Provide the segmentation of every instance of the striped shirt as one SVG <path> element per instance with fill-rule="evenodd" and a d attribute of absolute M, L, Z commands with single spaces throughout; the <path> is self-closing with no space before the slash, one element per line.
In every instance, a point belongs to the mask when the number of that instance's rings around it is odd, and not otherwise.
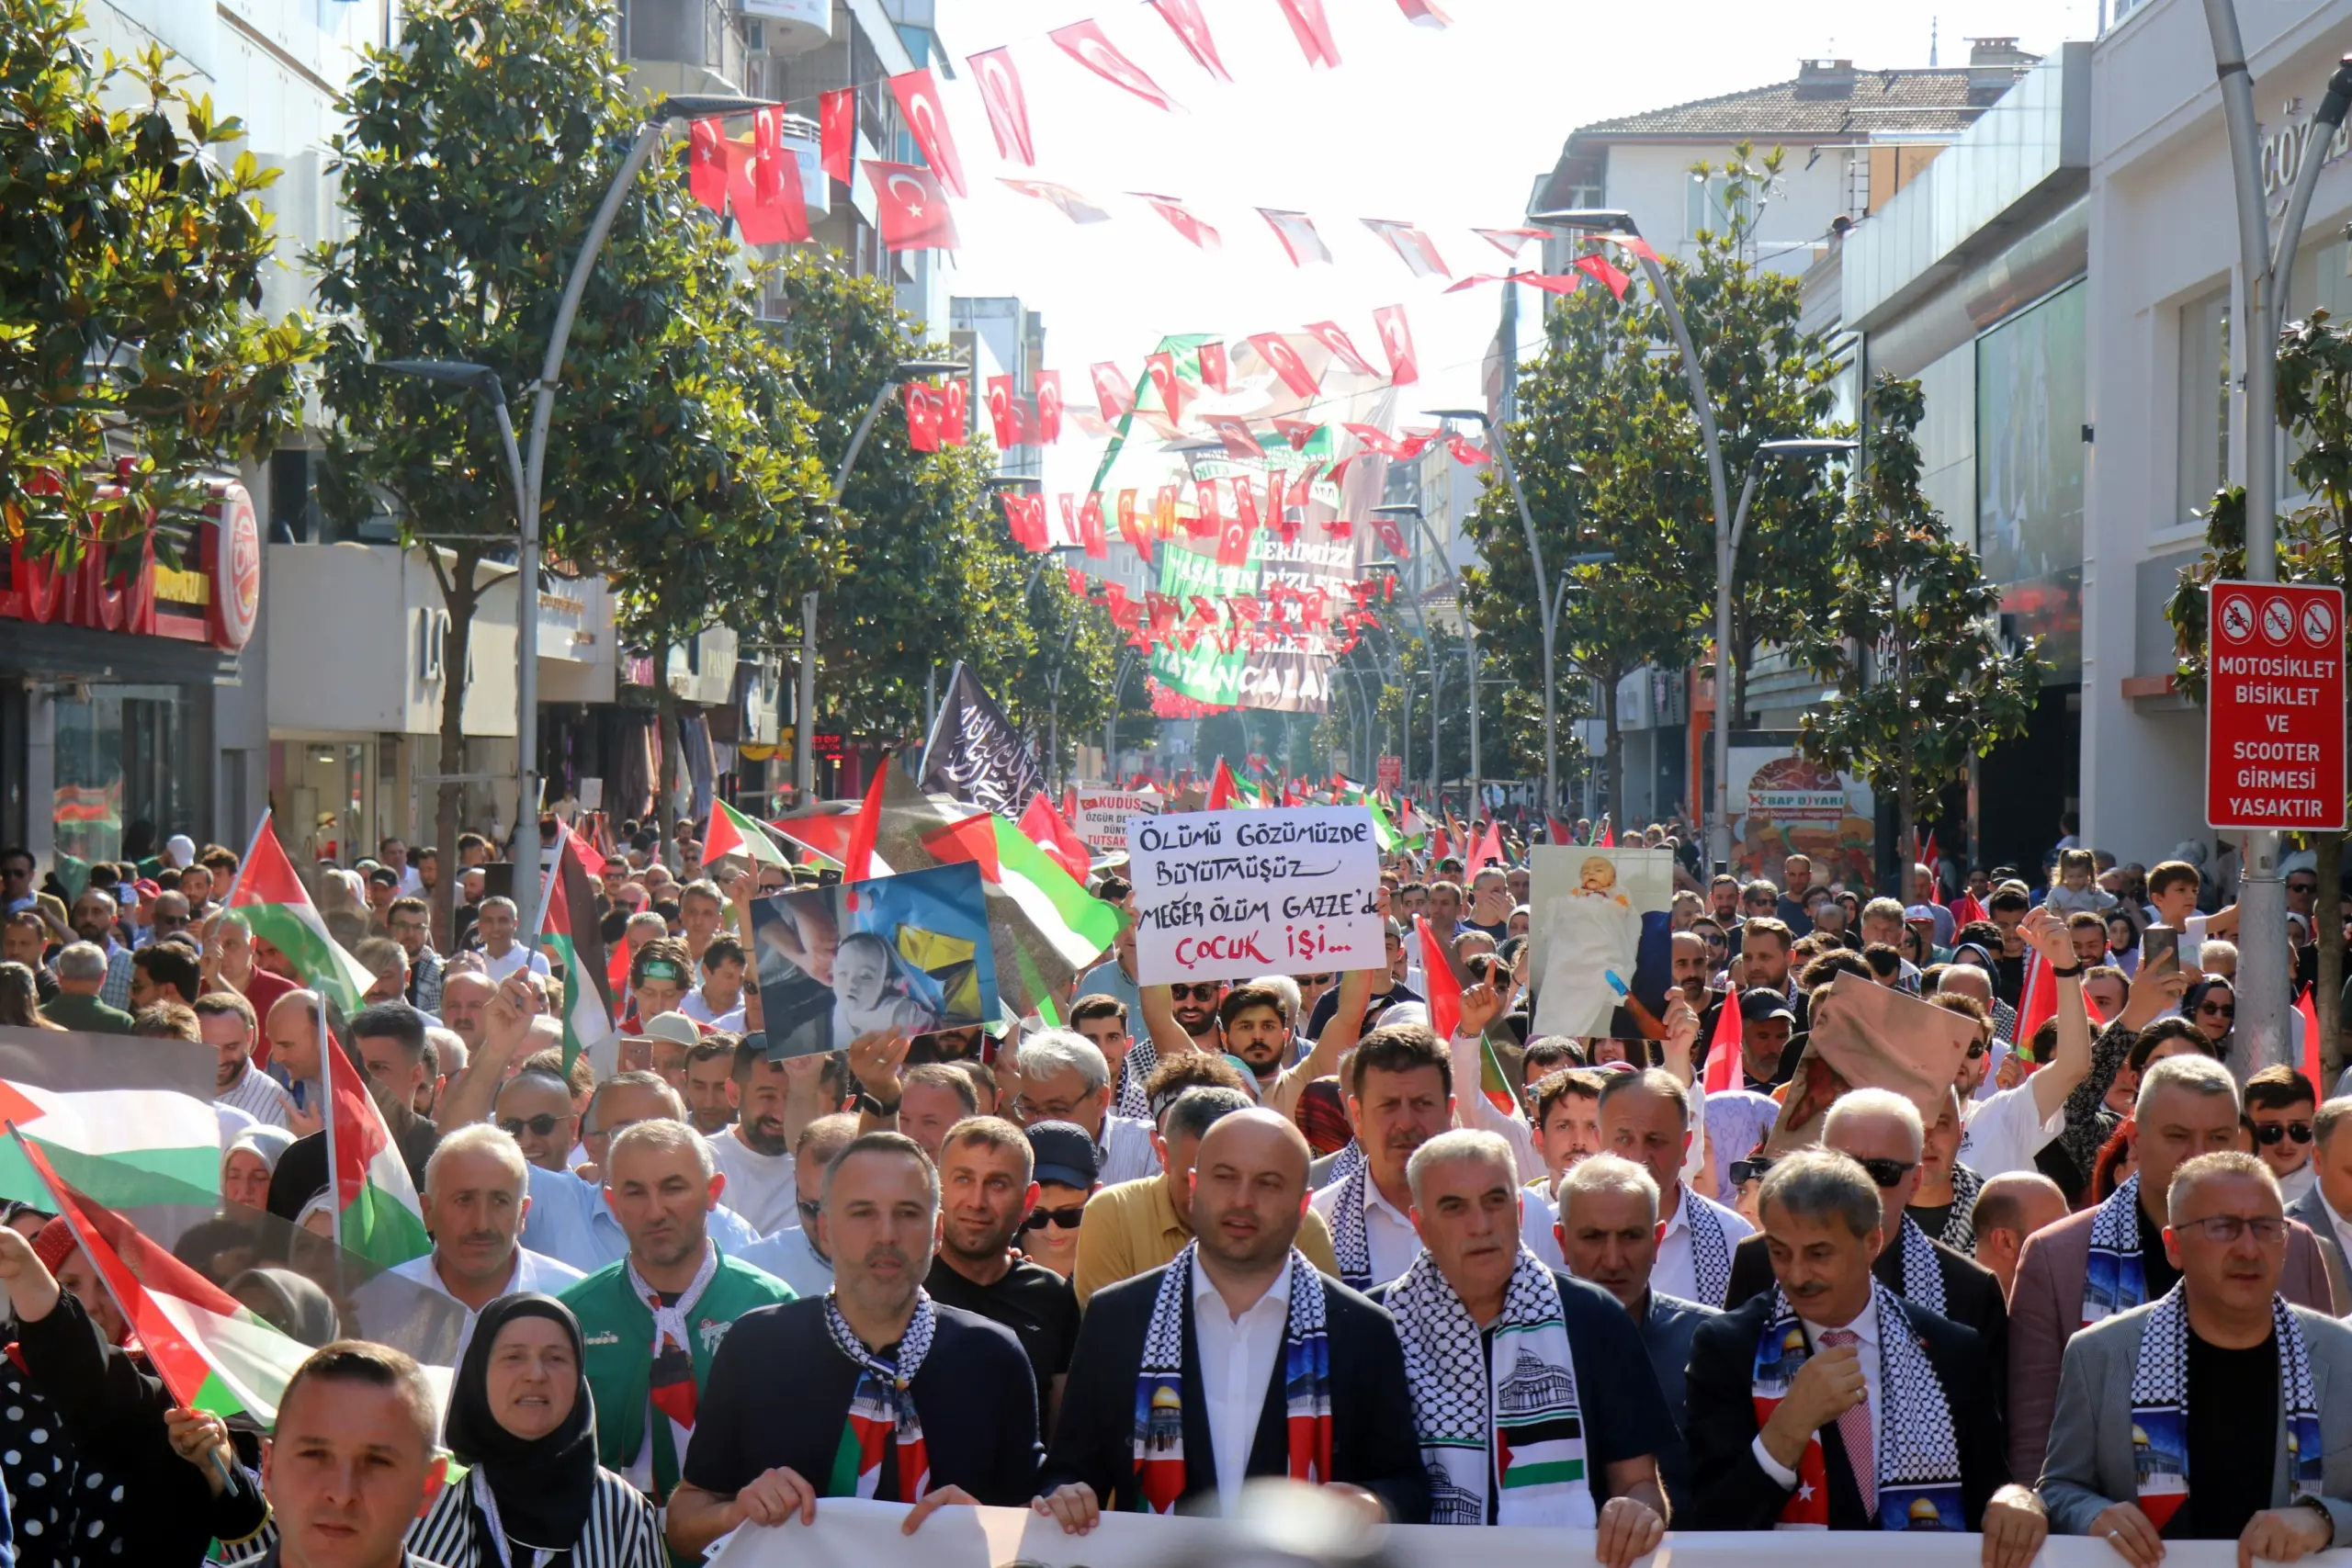
<path fill-rule="evenodd" d="M 667 1568 L 665 1551 L 652 1505 L 628 1483 L 608 1470 L 599 1470 L 587 1524 L 572 1548 L 568 1568 Z M 405 1544 L 417 1557 L 451 1568 L 503 1568 L 504 1555 L 483 1538 L 482 1516 L 473 1505 L 474 1487 L 485 1484 L 481 1470 L 474 1470 L 463 1483 L 443 1488 L 423 1517 L 410 1528 Z"/>
<path fill-rule="evenodd" d="M 288 1129 L 292 1098 L 283 1086 L 248 1063 L 234 1086 L 216 1092 L 216 1103 L 243 1111 L 260 1124 Z"/>

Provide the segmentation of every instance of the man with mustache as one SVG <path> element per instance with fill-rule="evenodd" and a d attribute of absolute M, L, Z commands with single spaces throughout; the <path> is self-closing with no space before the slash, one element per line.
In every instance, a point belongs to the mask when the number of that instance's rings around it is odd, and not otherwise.
<path fill-rule="evenodd" d="M 825 1061 L 821 1055 L 775 1059 L 766 1053 L 764 1035 L 752 1035 L 736 1043 L 732 1073 L 740 1112 L 735 1124 L 709 1136 L 717 1170 L 725 1177 L 728 1203 L 762 1236 L 796 1223 L 793 1130 L 788 1128 L 787 1105 L 797 1078 L 812 1082 Z"/>
<path fill-rule="evenodd" d="M 935 1303 L 924 1289 L 942 1216 L 938 1172 L 918 1145 L 899 1133 L 876 1132 L 856 1137 L 829 1165 L 817 1224 L 836 1269 L 831 1292 L 747 1315 L 728 1333 L 712 1372 L 684 1476 L 666 1516 L 668 1544 L 680 1560 L 694 1560 L 719 1535 L 741 1526 L 814 1521 L 820 1497 L 854 1497 L 915 1504 L 900 1529 L 910 1535 L 935 1508 L 947 1504 L 1016 1505 L 1031 1495 L 1039 1461 L 1035 1388 L 1028 1359 L 1012 1331 L 973 1314 Z"/>
<path fill-rule="evenodd" d="M 724 1179 L 717 1173 L 707 1144 L 680 1119 L 658 1118 L 635 1122 L 612 1136 L 605 1166 L 605 1198 L 628 1240 L 627 1256 L 565 1290 L 560 1297 L 581 1323 L 584 1372 L 594 1394 L 600 1461 L 662 1506 L 676 1488 L 701 1402 L 711 1388 L 715 1355 L 732 1324 L 749 1311 L 795 1299 L 789 1286 L 721 1253 L 707 1232 Z"/>

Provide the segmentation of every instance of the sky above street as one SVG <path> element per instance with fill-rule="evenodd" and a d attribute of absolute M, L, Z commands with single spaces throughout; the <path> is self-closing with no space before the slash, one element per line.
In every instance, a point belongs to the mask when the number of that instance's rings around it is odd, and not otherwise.
<path fill-rule="evenodd" d="M 1946 66 L 1966 62 L 1969 36 L 2007 35 L 2035 52 L 2097 30 L 2097 0 L 1839 0 L 1805 6 L 1681 0 L 1602 6 L 1581 0 L 1437 0 L 1453 19 L 1443 31 L 1409 24 L 1394 0 L 1325 0 L 1341 65 L 1311 71 L 1273 0 L 1198 0 L 1233 83 L 1210 78 L 1151 8 L 1134 0 L 942 0 L 943 45 L 958 80 L 943 85 L 971 191 L 954 209 L 962 244 L 948 287 L 958 295 L 1014 295 L 1045 317 L 1046 367 L 1059 369 L 1071 404 L 1091 406 L 1086 367 L 1110 358 L 1133 376 L 1163 333 L 1198 331 L 1231 338 L 1334 319 L 1377 361 L 1373 309 L 1403 303 L 1416 339 L 1426 396 L 1399 400 L 1399 414 L 1476 398 L 1479 363 L 1494 330 L 1500 291 L 1492 285 L 1446 295 L 1444 277 L 1417 278 L 1359 219 L 1409 220 L 1429 231 L 1454 276 L 1507 269 L 1506 257 L 1469 229 L 1518 227 L 1532 186 L 1577 125 L 1791 78 L 1801 57 L 1845 56 L 1862 68 L 1927 65 L 1932 20 Z M 967 56 L 1008 44 L 1026 94 L 1037 164 L 1030 169 L 999 156 Z M 1087 18 L 1188 112 L 1166 114 L 1093 75 L 1046 37 L 1048 29 Z M 1258 207 L 1308 212 L 1333 262 L 1293 267 Z M 1068 185 L 1113 214 L 1109 222 L 1076 226 L 1051 206 L 1003 187 L 1000 175 Z M 1223 235 L 1222 250 L 1204 254 L 1128 191 L 1172 196 Z M 1083 489 L 1097 446 L 1070 434 L 1047 455 L 1048 490 Z"/>

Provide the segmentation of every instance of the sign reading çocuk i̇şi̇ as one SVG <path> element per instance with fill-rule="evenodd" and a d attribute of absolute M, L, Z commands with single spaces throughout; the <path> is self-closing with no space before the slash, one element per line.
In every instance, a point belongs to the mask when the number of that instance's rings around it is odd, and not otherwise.
<path fill-rule="evenodd" d="M 1370 813 L 1358 806 L 1268 810 L 1200 812 L 1139 817 L 1128 821 L 1130 869 L 1136 904 L 1137 978 L 1143 984 L 1372 967 L 1385 961 L 1383 924 L 1374 904 L 1378 883 L 1378 852 Z"/>

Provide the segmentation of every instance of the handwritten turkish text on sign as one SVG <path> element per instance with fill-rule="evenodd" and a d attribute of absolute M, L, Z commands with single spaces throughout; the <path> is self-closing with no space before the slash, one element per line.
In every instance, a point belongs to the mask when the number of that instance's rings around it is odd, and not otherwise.
<path fill-rule="evenodd" d="M 1136 910 L 1136 974 L 1143 984 L 1369 968 L 1386 962 L 1382 921 L 1374 906 L 1378 882 L 1378 853 L 1370 813 L 1361 807 L 1167 814 L 1132 818 L 1128 824 L 1130 868 Z"/>
<path fill-rule="evenodd" d="M 2210 588 L 2207 789 L 2208 820 L 2217 829 L 2340 830 L 2345 825 L 2346 717 L 2344 594 L 2339 588 L 2221 581 Z"/>
<path fill-rule="evenodd" d="M 1161 798 L 1157 791 L 1148 787 L 1135 791 L 1080 791 L 1077 795 L 1076 830 L 1089 849 L 1099 852 L 1123 851 L 1128 846 L 1128 819 L 1159 811 Z"/>

